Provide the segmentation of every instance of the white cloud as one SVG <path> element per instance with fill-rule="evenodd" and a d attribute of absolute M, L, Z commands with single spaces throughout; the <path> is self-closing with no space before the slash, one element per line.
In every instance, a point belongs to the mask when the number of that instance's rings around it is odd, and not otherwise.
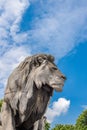
<path fill-rule="evenodd" d="M 0 35 L 1 33 L 0 38 L 0 44 L 2 44 L 2 39 L 4 43 L 5 40 L 9 41 L 9 39 L 15 41 L 16 43 L 16 40 L 17 39 L 17 43 L 18 42 L 18 38 L 19 36 L 19 39 L 21 39 L 19 42 L 23 40 L 24 38 L 25 40 L 25 35 L 24 33 L 22 34 L 21 32 L 20 35 L 16 36 L 18 32 L 20 31 L 19 24 L 21 20 L 23 14 L 26 9 L 29 5 L 29 4 L 28 0 L 20 0 L 22 1 L 18 0 L 14 0 L 16 1 L 10 0 L 1 0 L 0 3 L 1 7 L 0 5 L 0 14 L 1 12 L 0 19 Z M 23 35 L 23 34 L 24 34 L 24 37 Z M 14 37 L 17 37 L 17 38 L 16 38 Z"/>
<path fill-rule="evenodd" d="M 50 106 L 47 110 L 46 115 L 49 122 L 53 122 L 53 121 L 55 118 L 56 117 L 61 115 L 62 114 L 68 113 L 67 112 L 70 106 L 70 100 L 68 100 L 64 98 L 59 98 L 58 100 L 53 102 L 52 107 L 51 109 Z"/>
<path fill-rule="evenodd" d="M 62 58 L 64 56 L 69 52 L 76 46 L 84 40 L 87 40 L 86 36 L 87 34 L 87 25 L 86 21 L 87 17 L 87 1 L 85 0 L 81 0 L 77 2 L 76 0 L 49 0 L 51 1 L 46 1 L 41 3 L 41 17 L 36 17 L 33 22 L 33 29 L 29 31 L 29 41 L 32 41 L 33 44 L 31 45 L 33 50 L 37 52 L 43 51 L 43 47 L 44 48 L 44 52 L 48 52 L 54 55 L 58 59 Z"/>

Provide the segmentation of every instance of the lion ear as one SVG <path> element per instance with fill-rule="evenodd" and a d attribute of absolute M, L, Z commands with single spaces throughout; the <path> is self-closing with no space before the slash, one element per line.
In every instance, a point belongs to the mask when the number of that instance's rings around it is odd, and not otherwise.
<path fill-rule="evenodd" d="M 51 55 L 48 55 L 48 59 L 52 62 L 54 62 L 55 58 Z"/>

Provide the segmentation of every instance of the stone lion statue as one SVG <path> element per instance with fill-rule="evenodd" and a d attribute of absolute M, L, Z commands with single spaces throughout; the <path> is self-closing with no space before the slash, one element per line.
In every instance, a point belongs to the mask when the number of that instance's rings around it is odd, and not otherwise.
<path fill-rule="evenodd" d="M 53 90 L 60 91 L 62 91 L 62 88 L 64 84 L 64 82 L 66 78 L 59 70 L 55 64 L 54 61 L 54 57 L 50 55 L 44 54 L 39 54 L 25 58 L 25 60 L 19 64 L 20 65 L 16 68 L 14 70 L 9 77 L 8 80 L 4 96 L 4 102 L 2 108 L 2 114 L 1 118 L 2 122 L 2 126 L 3 130 L 33 130 L 34 128 L 34 123 L 42 118 L 45 112 L 49 101 L 51 96 L 52 96 Z"/>

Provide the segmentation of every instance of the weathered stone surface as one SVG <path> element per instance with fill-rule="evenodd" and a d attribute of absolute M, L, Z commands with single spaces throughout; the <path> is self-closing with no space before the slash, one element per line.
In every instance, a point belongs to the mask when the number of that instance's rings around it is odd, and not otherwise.
<path fill-rule="evenodd" d="M 2 130 L 2 127 L 0 125 L 0 130 Z"/>

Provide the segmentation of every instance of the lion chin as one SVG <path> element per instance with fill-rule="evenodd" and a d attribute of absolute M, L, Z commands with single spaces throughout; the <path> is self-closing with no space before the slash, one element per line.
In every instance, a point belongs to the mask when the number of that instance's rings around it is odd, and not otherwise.
<path fill-rule="evenodd" d="M 58 85 L 54 84 L 53 86 L 52 84 L 52 89 L 53 87 L 55 91 L 60 92 L 63 90 L 63 85 L 61 84 L 62 85 Z"/>
<path fill-rule="evenodd" d="M 55 90 L 57 92 L 62 92 L 63 90 L 63 88 L 64 84 L 52 84 L 51 86 L 47 84 L 43 86 L 45 90 L 49 92 L 51 90 Z"/>

